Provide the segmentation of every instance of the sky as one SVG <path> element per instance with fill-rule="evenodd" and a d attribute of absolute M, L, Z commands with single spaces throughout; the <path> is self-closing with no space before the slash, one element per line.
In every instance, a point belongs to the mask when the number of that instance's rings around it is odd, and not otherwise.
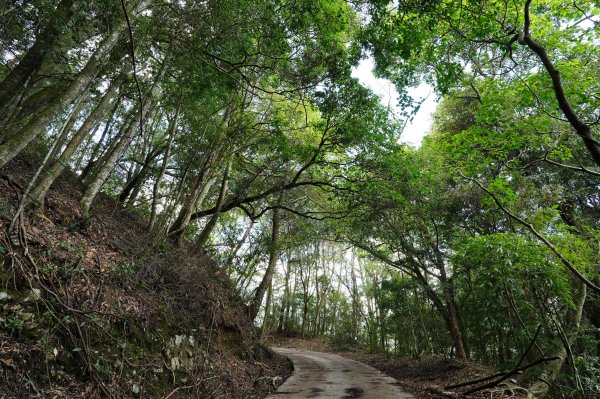
<path fill-rule="evenodd" d="M 400 141 L 415 147 L 419 147 L 423 137 L 429 130 L 432 124 L 432 113 L 436 110 L 437 102 L 432 87 L 425 83 L 421 83 L 419 86 L 408 91 L 415 99 L 426 98 L 422 105 L 410 124 L 408 124 L 401 135 Z M 354 68 L 352 75 L 357 78 L 365 86 L 381 97 L 382 104 L 386 106 L 390 106 L 394 109 L 398 110 L 397 100 L 398 93 L 392 83 L 386 79 L 376 78 L 373 74 L 374 63 L 373 59 L 369 58 L 361 61 L 358 67 Z"/>

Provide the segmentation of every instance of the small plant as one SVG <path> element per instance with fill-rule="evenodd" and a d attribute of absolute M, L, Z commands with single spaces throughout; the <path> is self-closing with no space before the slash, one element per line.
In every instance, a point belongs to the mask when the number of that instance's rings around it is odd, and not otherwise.
<path fill-rule="evenodd" d="M 70 252 L 75 252 L 79 251 L 79 248 L 71 243 L 69 242 L 61 242 L 59 245 L 59 247 L 64 249 Z"/>
<path fill-rule="evenodd" d="M 120 275 L 127 277 L 131 277 L 136 273 L 136 269 L 137 269 L 135 264 L 132 260 L 132 262 L 125 261 L 120 263 L 119 262 L 118 268 L 117 270 Z"/>
<path fill-rule="evenodd" d="M 12 334 L 18 333 L 18 332 L 22 330 L 24 322 L 24 321 L 17 316 L 13 316 L 6 319 L 5 324 L 5 328 Z"/>
<path fill-rule="evenodd" d="M 4 199 L 0 197 L 0 215 L 4 218 L 10 220 L 12 217 L 15 211 L 14 207 L 8 202 Z"/>

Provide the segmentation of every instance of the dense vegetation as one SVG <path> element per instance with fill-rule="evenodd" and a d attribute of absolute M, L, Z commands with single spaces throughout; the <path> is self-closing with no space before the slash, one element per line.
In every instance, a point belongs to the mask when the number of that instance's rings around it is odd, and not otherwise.
<path fill-rule="evenodd" d="M 0 7 L 0 163 L 6 183 L 20 160 L 31 159 L 36 167 L 13 201 L 4 200 L 6 239 L 1 252 L 28 256 L 23 226 L 44 221 L 50 187 L 74 172 L 82 188 L 78 199 L 81 213 L 70 229 L 92 229 L 103 211 L 97 205 L 102 191 L 142 218 L 151 237 L 138 257 L 151 265 L 151 256 L 183 248 L 191 258 L 209 253 L 245 299 L 249 317 L 262 327 L 262 333 L 330 337 L 340 344 L 417 357 L 429 355 L 464 358 L 508 369 L 531 365 L 517 378 L 532 396 L 578 397 L 600 395 L 600 226 L 599 61 L 600 6 L 591 1 L 542 0 L 465 2 L 456 0 L 358 0 L 172 1 L 166 0 L 11 1 Z M 406 91 L 422 80 L 432 85 L 441 99 L 431 131 L 419 149 L 401 144 L 402 127 L 420 106 Z M 399 92 L 400 115 L 382 105 L 379 98 L 352 76 L 352 69 L 367 56 L 375 59 L 377 75 L 393 81 Z M 4 315 L 0 321 L 9 335 L 19 336 L 20 320 Z"/>

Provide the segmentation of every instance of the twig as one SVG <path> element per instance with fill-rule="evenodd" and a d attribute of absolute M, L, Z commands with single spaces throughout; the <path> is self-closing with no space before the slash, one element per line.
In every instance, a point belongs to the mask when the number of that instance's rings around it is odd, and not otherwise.
<path fill-rule="evenodd" d="M 458 174 L 462 177 L 473 182 L 489 195 L 490 195 L 498 207 L 507 215 L 512 219 L 518 222 L 528 229 L 536 238 L 544 243 L 559 259 L 567 268 L 570 271 L 582 282 L 591 289 L 597 293 L 600 293 L 600 288 L 578 271 L 576 267 L 561 253 L 560 253 L 552 243 L 537 231 L 533 225 L 510 211 L 504 205 L 498 198 L 498 197 L 476 179 L 468 177 L 461 173 Z"/>
<path fill-rule="evenodd" d="M 595 171 L 590 169 L 583 166 L 574 166 L 566 164 L 564 164 L 548 159 L 546 153 L 546 156 L 541 160 L 553 165 L 561 167 L 572 170 L 584 172 L 590 174 L 594 176 L 600 176 L 600 172 Z"/>
<path fill-rule="evenodd" d="M 192 385 L 176 387 L 172 392 L 167 395 L 164 399 L 168 399 L 178 391 L 178 390 L 183 389 L 190 389 L 194 388 L 198 386 L 204 382 L 208 380 L 217 378 L 219 376 L 212 376 L 214 377 L 210 377 L 202 379 L 196 383 Z"/>
<path fill-rule="evenodd" d="M 121 4 L 124 15 L 126 20 L 130 42 L 130 52 L 132 63 L 133 77 L 136 85 L 137 93 L 139 97 L 140 109 L 140 134 L 143 134 L 143 123 L 144 107 L 142 94 L 137 74 L 137 69 L 135 57 L 135 49 L 133 33 L 129 16 L 125 5 L 124 0 L 121 0 Z"/>
<path fill-rule="evenodd" d="M 505 284 L 504 285 L 504 291 L 506 296 L 513 311 L 519 322 L 523 328 L 529 339 L 531 339 L 530 333 L 529 332 L 525 324 L 516 307 L 516 305 L 513 298 Z M 540 354 L 541 356 L 545 356 L 542 350 L 539 345 L 535 343 L 536 348 Z"/>
<path fill-rule="evenodd" d="M 513 375 L 520 372 L 530 368 L 538 364 L 561 359 L 557 356 L 552 357 L 544 357 L 540 358 L 535 361 L 524 366 L 515 368 L 512 370 L 506 373 L 499 379 L 482 385 L 471 389 L 463 393 L 463 395 L 468 395 L 479 391 L 484 389 L 493 387 L 499 384 Z"/>

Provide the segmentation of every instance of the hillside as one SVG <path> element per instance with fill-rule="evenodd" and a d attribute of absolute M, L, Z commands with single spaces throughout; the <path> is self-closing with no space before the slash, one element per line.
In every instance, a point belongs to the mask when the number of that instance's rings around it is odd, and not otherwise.
<path fill-rule="evenodd" d="M 506 370 L 483 384 L 491 391 L 461 386 L 453 390 L 467 396 L 505 395 L 504 382 L 521 387 L 516 394 L 541 399 L 600 397 L 600 62 L 600 4 L 596 1 L 331 0 L 16 0 L 0 3 L 0 364 L 0 397 L 49 397 L 249 398 L 264 396 L 290 372 L 288 363 L 260 345 L 272 336 L 324 340 L 336 347 L 366 352 L 365 362 L 379 367 L 414 391 L 435 396 L 481 370 Z M 340 387 L 332 396 L 351 395 Z"/>
<path fill-rule="evenodd" d="M 49 194 L 44 215 L 28 212 L 20 223 L 19 234 L 7 236 L 6 231 L 17 204 L 18 196 L 31 177 L 33 165 L 30 158 L 20 157 L 4 168 L 1 178 L 0 191 L 2 229 L 0 235 L 2 255 L 0 299 L 0 369 L 0 398 L 56 397 L 68 398 L 119 397 L 169 398 L 210 397 L 232 398 L 263 397 L 291 372 L 288 362 L 258 344 L 256 332 L 243 304 L 228 279 L 209 257 L 165 244 L 152 251 L 146 222 L 103 194 L 95 202 L 90 219 L 84 221 L 79 212 L 76 196 L 80 188 L 73 175 L 64 176 Z"/>

